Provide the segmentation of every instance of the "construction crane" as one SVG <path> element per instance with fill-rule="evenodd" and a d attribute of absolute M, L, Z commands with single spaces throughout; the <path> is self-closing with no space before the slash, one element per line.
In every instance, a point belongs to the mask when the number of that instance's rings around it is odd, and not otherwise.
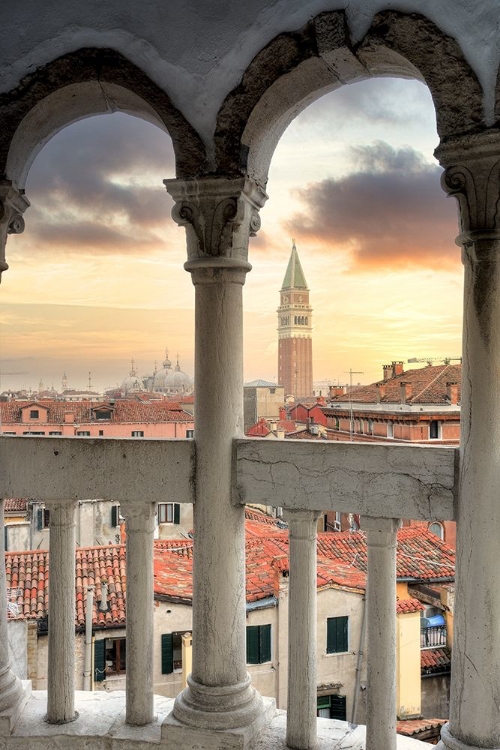
<path fill-rule="evenodd" d="M 433 362 L 442 362 L 446 365 L 449 365 L 451 361 L 457 361 L 462 362 L 462 356 L 449 356 L 447 357 L 438 357 L 410 358 L 406 361 L 409 363 L 419 363 L 426 362 L 430 367 Z"/>

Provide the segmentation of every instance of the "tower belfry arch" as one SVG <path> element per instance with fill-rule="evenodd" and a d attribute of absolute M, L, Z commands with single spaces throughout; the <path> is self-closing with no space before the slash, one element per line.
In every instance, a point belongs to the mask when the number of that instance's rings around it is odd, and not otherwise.
<path fill-rule="evenodd" d="M 312 309 L 309 298 L 309 290 L 296 247 L 295 240 L 292 240 L 292 250 L 280 293 L 280 305 L 278 309 L 278 381 L 284 386 L 285 396 L 293 395 L 296 399 L 302 397 L 311 396 L 313 392 L 312 359 Z"/>

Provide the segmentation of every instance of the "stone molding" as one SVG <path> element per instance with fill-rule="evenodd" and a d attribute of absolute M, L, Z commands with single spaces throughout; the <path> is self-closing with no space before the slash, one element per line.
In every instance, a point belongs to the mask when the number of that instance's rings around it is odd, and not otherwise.
<path fill-rule="evenodd" d="M 283 515 L 289 526 L 290 535 L 294 540 L 299 541 L 305 540 L 306 541 L 315 542 L 317 533 L 316 525 L 319 518 L 322 515 L 320 511 L 301 509 L 291 509 L 284 511 Z"/>
<path fill-rule="evenodd" d="M 440 145 L 434 153 L 445 170 L 440 181 L 446 193 L 457 198 L 459 207 L 460 233 L 456 241 L 458 245 L 467 245 L 479 240 L 500 240 L 500 133 L 490 131 L 482 134 L 454 140 Z"/>
<path fill-rule="evenodd" d="M 186 227 L 188 258 L 187 270 L 193 270 L 192 263 L 206 267 L 227 267 L 241 267 L 248 271 L 251 267 L 248 263 L 248 243 L 250 235 L 255 237 L 260 227 L 259 210 L 267 199 L 267 194 L 251 180 L 246 178 L 239 178 L 231 180 L 223 178 L 208 178 L 206 179 L 186 181 L 175 179 L 163 180 L 167 190 L 175 201 L 172 216 L 177 225 Z"/>
<path fill-rule="evenodd" d="M 120 501 L 120 510 L 125 519 L 127 532 L 140 532 L 153 533 L 155 526 L 155 502 L 151 501 L 143 501 L 139 502 L 135 501 Z"/>
<path fill-rule="evenodd" d="M 5 260 L 5 250 L 8 234 L 20 234 L 24 231 L 25 225 L 23 214 L 30 204 L 24 193 L 13 187 L 12 181 L 8 180 L 0 180 L 0 280 L 2 272 L 8 269 L 8 265 Z"/>
<path fill-rule="evenodd" d="M 468 745 L 457 739 L 452 735 L 449 729 L 449 724 L 445 724 L 441 730 L 441 741 L 438 743 L 437 748 L 443 750 L 481 750 L 477 745 Z M 500 748 L 490 748 L 490 750 L 500 750 Z"/>

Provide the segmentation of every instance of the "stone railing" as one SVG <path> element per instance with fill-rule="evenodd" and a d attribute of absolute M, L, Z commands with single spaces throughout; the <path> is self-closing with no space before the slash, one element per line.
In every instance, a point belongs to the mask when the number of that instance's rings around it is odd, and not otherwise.
<path fill-rule="evenodd" d="M 286 739 L 288 747 L 306 750 L 317 746 L 315 637 L 316 627 L 316 524 L 319 513 L 330 509 L 360 513 L 367 533 L 368 557 L 368 692 L 366 749 L 371 750 L 392 750 L 402 745 L 395 728 L 396 653 L 395 628 L 396 535 L 400 517 L 431 520 L 453 518 L 456 477 L 456 451 L 450 448 L 368 445 L 282 441 L 236 440 L 234 446 L 233 503 L 263 503 L 285 509 L 290 531 L 289 651 L 288 700 Z M 151 725 L 155 715 L 153 689 L 153 582 L 152 573 L 154 502 L 168 499 L 174 486 L 176 503 L 194 502 L 195 444 L 190 440 L 102 440 L 0 436 L 0 497 L 34 497 L 46 503 L 51 512 L 50 550 L 49 655 L 47 721 L 53 725 L 67 724 L 75 720 L 74 633 L 74 507 L 79 498 L 96 497 L 120 502 L 127 529 L 127 613 L 126 724 L 138 727 Z M 184 727 L 174 708 L 174 718 L 167 719 L 162 728 L 162 739 L 170 742 L 172 725 L 181 747 L 196 747 L 192 727 Z M 8 736 L 18 716 L 9 709 L 22 703 L 19 695 L 8 705 L 13 686 L 0 682 L 0 708 L 4 709 L 3 735 Z M 275 713 L 272 703 L 262 703 L 255 733 L 262 732 Z M 229 736 L 227 747 L 250 747 L 253 737 L 242 738 L 237 725 Z M 9 673 L 7 650 L 1 649 L 0 677 Z M 219 643 L 223 644 L 230 621 L 220 617 Z M 0 619 L 6 629 L 6 607 L 2 607 Z M 217 597 L 216 590 L 203 592 L 205 597 Z M 5 577 L 0 580 L 5 603 Z M 217 566 L 217 555 L 206 564 Z M 206 747 L 219 747 L 214 739 Z M 197 530 L 197 539 L 203 536 L 203 528 Z"/>

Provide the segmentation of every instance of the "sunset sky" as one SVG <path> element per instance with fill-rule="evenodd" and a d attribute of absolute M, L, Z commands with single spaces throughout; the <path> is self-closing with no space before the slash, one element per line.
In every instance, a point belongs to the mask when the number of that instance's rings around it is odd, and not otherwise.
<path fill-rule="evenodd" d="M 312 104 L 289 127 L 276 150 L 268 184 L 269 201 L 261 213 L 262 229 L 250 245 L 249 258 L 253 266 L 245 287 L 245 379 L 277 377 L 277 304 L 294 236 L 309 287 L 313 309 L 314 379 L 348 380 L 347 370 L 364 371 L 355 380 L 368 383 L 381 377 L 383 363 L 411 357 L 461 355 L 462 266 L 454 238 L 458 232 L 455 201 L 447 198 L 439 186 L 440 170 L 432 154 L 438 142 L 431 96 L 425 86 L 415 81 L 378 79 L 344 87 Z M 1 388 L 38 387 L 39 379 L 60 389 L 63 370 L 72 388 L 86 387 L 90 370 L 94 387 L 100 389 L 118 384 L 127 374 L 134 356 L 140 375 L 151 371 L 168 346 L 171 359 L 178 353 L 182 368 L 193 375 L 193 286 L 182 266 L 186 258 L 184 231 L 170 220 L 171 202 L 161 180 L 175 176 L 172 146 L 167 135 L 152 125 L 120 113 L 84 120 L 63 130 L 46 145 L 32 166 L 25 191 L 33 206 L 27 211 L 25 234 L 9 238 L 6 256 L 11 269 L 4 274 L 1 287 Z"/>

